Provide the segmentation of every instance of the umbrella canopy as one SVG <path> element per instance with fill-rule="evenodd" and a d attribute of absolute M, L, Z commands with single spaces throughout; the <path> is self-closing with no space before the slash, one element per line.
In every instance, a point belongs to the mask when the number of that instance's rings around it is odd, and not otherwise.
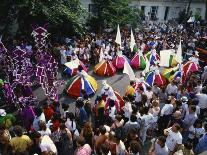
<path fill-rule="evenodd" d="M 181 77 L 181 69 L 178 68 L 180 67 L 174 67 L 172 68 L 167 68 L 163 69 L 162 74 L 166 79 L 170 82 L 174 80 L 179 77 L 180 79 Z"/>
<path fill-rule="evenodd" d="M 152 53 L 151 51 L 147 53 L 146 56 L 148 59 L 150 63 L 150 65 L 152 65 L 156 64 L 156 62 L 160 60 L 160 56 L 156 53 Z"/>
<path fill-rule="evenodd" d="M 119 69 L 123 69 L 124 67 L 125 60 L 126 60 L 130 63 L 129 59 L 123 55 L 117 55 L 117 57 L 113 60 L 112 64 L 116 67 L 115 68 Z"/>
<path fill-rule="evenodd" d="M 100 76 L 112 76 L 116 73 L 116 69 L 110 61 L 103 60 L 97 64 L 94 69 L 94 73 L 95 73 Z"/>
<path fill-rule="evenodd" d="M 69 62 L 65 63 L 66 68 L 65 68 L 64 72 L 69 76 L 73 76 L 77 74 L 79 64 L 81 67 L 82 65 L 83 70 L 87 72 L 87 67 L 86 69 L 85 65 L 82 63 L 83 62 L 78 59 L 74 60 L 73 60 Z"/>
<path fill-rule="evenodd" d="M 147 82 L 150 86 L 154 86 L 152 85 L 157 84 L 158 86 L 162 86 L 165 85 L 166 82 L 164 78 L 160 73 L 156 73 L 155 71 L 150 71 L 146 76 L 145 81 L 146 79 L 146 84 Z"/>
<path fill-rule="evenodd" d="M 73 77 L 68 81 L 66 88 L 67 94 L 72 97 L 80 97 L 82 95 L 81 93 L 82 89 L 83 91 L 84 89 L 88 96 L 95 94 L 95 93 L 97 89 L 97 83 L 95 79 L 89 75 L 85 76 L 81 76 L 77 75 Z"/>
<path fill-rule="evenodd" d="M 136 53 L 132 59 L 131 62 L 131 66 L 136 69 L 145 69 L 146 67 L 146 60 L 144 56 L 139 53 Z"/>
<path fill-rule="evenodd" d="M 198 66 L 195 62 L 189 61 L 188 62 L 184 64 L 182 69 L 183 73 L 183 76 L 187 76 L 190 72 L 194 72 L 198 71 L 199 67 Z"/>

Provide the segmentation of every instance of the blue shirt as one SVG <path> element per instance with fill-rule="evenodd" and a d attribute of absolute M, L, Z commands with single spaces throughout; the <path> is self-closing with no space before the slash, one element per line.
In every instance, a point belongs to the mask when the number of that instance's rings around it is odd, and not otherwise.
<path fill-rule="evenodd" d="M 88 117 L 87 113 L 84 108 L 83 106 L 81 109 L 80 107 L 80 114 L 79 112 L 80 120 L 81 124 L 83 124 L 88 121 Z"/>
<path fill-rule="evenodd" d="M 207 133 L 201 138 L 200 138 L 199 142 L 196 147 L 194 152 L 196 153 L 194 154 L 199 154 L 205 151 L 207 151 Z"/>

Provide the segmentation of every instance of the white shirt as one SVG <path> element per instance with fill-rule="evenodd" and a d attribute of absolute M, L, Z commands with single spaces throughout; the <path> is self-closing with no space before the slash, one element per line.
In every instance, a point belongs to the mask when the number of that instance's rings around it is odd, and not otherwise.
<path fill-rule="evenodd" d="M 153 92 L 151 91 L 146 91 L 145 93 L 147 97 L 147 101 L 149 105 L 151 98 L 152 100 Z"/>
<path fill-rule="evenodd" d="M 113 120 L 115 118 L 116 112 L 116 107 L 114 106 L 110 108 L 109 111 L 109 118 L 110 116 Z"/>
<path fill-rule="evenodd" d="M 149 113 L 150 114 L 141 116 L 141 120 L 144 120 L 145 124 L 145 128 L 146 126 L 148 128 L 153 121 L 153 115 Z"/>
<path fill-rule="evenodd" d="M 76 124 L 74 120 L 72 124 L 72 122 L 68 117 L 65 123 L 66 127 L 72 132 L 76 130 Z"/>
<path fill-rule="evenodd" d="M 123 106 L 124 115 L 126 118 L 130 118 L 132 111 L 132 106 L 130 102 L 126 102 L 124 108 Z"/>
<path fill-rule="evenodd" d="M 171 104 L 165 104 L 161 111 L 161 116 L 165 115 L 169 115 L 172 114 L 173 110 L 173 105 Z"/>
<path fill-rule="evenodd" d="M 43 136 L 41 141 L 39 145 L 39 146 L 41 150 L 41 152 L 48 152 L 52 151 L 53 153 L 57 154 L 57 150 L 55 145 L 49 136 L 45 135 L 46 136 Z"/>
<path fill-rule="evenodd" d="M 178 90 L 177 86 L 175 85 L 168 84 L 167 88 L 166 89 L 166 93 L 169 94 L 176 94 Z"/>
<path fill-rule="evenodd" d="M 43 137 L 45 135 L 50 136 L 51 134 L 51 130 L 48 128 L 46 128 L 45 132 L 44 130 L 38 131 Z"/>
<path fill-rule="evenodd" d="M 180 132 L 176 133 L 171 130 L 171 128 L 169 128 L 168 131 L 169 131 L 168 134 L 166 141 L 166 144 L 169 150 L 172 151 L 173 151 L 177 143 L 178 144 L 182 144 L 182 136 Z"/>
<path fill-rule="evenodd" d="M 207 108 L 207 95 L 202 93 L 200 93 L 196 94 L 196 95 L 199 100 L 199 102 L 198 106 L 202 109 L 203 109 Z"/>

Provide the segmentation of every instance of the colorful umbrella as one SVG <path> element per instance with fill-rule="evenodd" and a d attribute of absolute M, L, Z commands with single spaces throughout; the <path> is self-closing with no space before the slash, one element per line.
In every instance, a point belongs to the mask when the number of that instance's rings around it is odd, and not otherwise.
<path fill-rule="evenodd" d="M 97 84 L 96 80 L 85 72 L 83 76 L 83 74 L 79 74 L 71 78 L 68 82 L 66 88 L 67 94 L 72 97 L 79 97 L 83 94 L 81 94 L 82 89 L 83 91 L 84 89 L 87 94 L 87 95 L 91 95 L 95 94 L 95 93 L 97 89 Z M 81 73 L 83 72 L 85 71 L 81 71 Z"/>
<path fill-rule="evenodd" d="M 131 66 L 136 69 L 140 69 L 138 68 L 142 69 L 145 69 L 146 67 L 146 58 L 141 54 L 143 53 L 139 52 L 135 54 L 131 61 Z"/>
<path fill-rule="evenodd" d="M 166 82 L 164 78 L 159 72 L 160 71 L 150 71 L 146 76 L 145 80 L 147 84 L 148 83 L 150 86 L 154 86 L 152 85 L 157 84 L 158 86 L 162 86 L 165 85 Z"/>
<path fill-rule="evenodd" d="M 151 51 L 147 53 L 146 56 L 148 59 L 150 63 L 150 65 L 154 65 L 157 63 L 154 63 L 160 60 L 160 56 L 155 52 L 157 51 L 153 52 L 151 52 Z"/>
<path fill-rule="evenodd" d="M 181 78 L 181 67 L 177 66 L 176 67 L 170 68 L 165 68 L 163 69 L 162 74 L 167 80 L 171 82 L 172 81 L 179 77 Z"/>
<path fill-rule="evenodd" d="M 116 58 L 113 60 L 112 64 L 118 69 L 123 69 L 124 67 L 124 63 L 126 59 L 129 63 L 130 63 L 129 59 L 125 56 L 121 54 L 118 54 Z"/>
<path fill-rule="evenodd" d="M 79 64 L 81 67 L 82 65 L 83 70 L 87 72 L 87 70 L 86 66 L 82 63 L 83 62 L 78 59 L 74 59 L 76 60 L 73 60 L 69 62 L 65 63 L 66 69 L 63 71 L 69 76 L 73 76 L 77 74 Z"/>
<path fill-rule="evenodd" d="M 183 73 L 183 76 L 187 76 L 190 72 L 194 72 L 198 71 L 199 67 L 196 63 L 192 61 L 188 61 L 188 62 L 184 64 L 182 69 Z"/>
<path fill-rule="evenodd" d="M 95 73 L 100 76 L 112 76 L 116 73 L 116 69 L 111 62 L 106 60 L 103 60 L 97 64 L 94 69 L 94 73 Z"/>

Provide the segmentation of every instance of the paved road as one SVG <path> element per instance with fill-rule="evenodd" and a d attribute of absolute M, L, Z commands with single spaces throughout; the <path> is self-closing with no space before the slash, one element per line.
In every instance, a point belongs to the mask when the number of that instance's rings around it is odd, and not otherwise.
<path fill-rule="evenodd" d="M 102 81 L 105 80 L 107 80 L 107 83 L 112 86 L 113 89 L 120 93 L 121 96 L 123 96 L 125 92 L 126 88 L 129 84 L 129 80 L 130 82 L 128 75 L 122 73 L 122 70 L 119 70 L 116 74 L 115 76 L 111 77 L 101 77 L 97 76 L 94 74 L 92 69 L 90 69 L 88 74 L 93 76 L 97 81 L 98 85 L 98 89 L 95 95 L 91 98 L 92 102 L 92 104 L 98 94 L 100 94 L 101 89 L 103 85 L 102 86 Z M 63 91 L 65 87 L 63 86 L 61 87 L 59 87 L 60 101 L 62 103 L 66 103 L 70 105 L 70 110 L 73 110 L 74 108 L 75 99 L 69 97 L 63 93 Z M 42 89 L 43 88 L 39 88 L 35 90 L 34 89 L 34 94 L 37 96 L 39 101 L 44 101 L 46 98 Z M 70 78 L 62 77 L 61 73 L 59 73 L 58 78 L 60 80 L 65 80 L 66 82 Z M 140 71 L 135 71 L 135 74 L 138 75 Z"/>

